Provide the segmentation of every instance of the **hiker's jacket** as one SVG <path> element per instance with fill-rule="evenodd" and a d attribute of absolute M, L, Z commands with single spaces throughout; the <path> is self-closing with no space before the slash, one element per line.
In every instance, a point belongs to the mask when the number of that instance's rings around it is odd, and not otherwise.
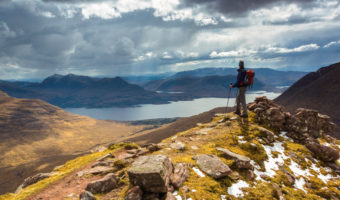
<path fill-rule="evenodd" d="M 246 70 L 244 69 L 238 69 L 237 82 L 232 85 L 232 87 L 245 87 L 247 86 L 243 84 L 243 82 L 245 78 L 246 74 Z"/>

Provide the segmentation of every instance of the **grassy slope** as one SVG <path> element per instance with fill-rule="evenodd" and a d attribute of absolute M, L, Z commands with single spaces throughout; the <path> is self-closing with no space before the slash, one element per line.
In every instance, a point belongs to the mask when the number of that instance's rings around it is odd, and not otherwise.
<path fill-rule="evenodd" d="M 27 177 L 35 174 L 39 172 L 44 172 L 52 170 L 56 166 L 62 164 L 66 161 L 74 158 L 88 152 L 93 147 L 100 144 L 107 144 L 126 136 L 134 132 L 141 130 L 145 126 L 130 126 L 126 124 L 93 119 L 88 117 L 79 116 L 68 113 L 61 109 L 40 100 L 11 98 L 2 93 L 0 95 L 0 190 L 0 194 L 9 191 L 14 191 L 19 184 Z"/>
<path fill-rule="evenodd" d="M 215 117 L 213 121 L 176 134 L 176 137 L 168 138 L 162 141 L 165 146 L 159 151 L 152 154 L 165 154 L 169 156 L 174 163 L 183 162 L 189 163 L 195 166 L 195 162 L 192 157 L 198 154 L 213 154 L 218 156 L 234 170 L 240 172 L 240 179 L 245 181 L 251 186 L 245 189 L 245 194 L 244 199 L 273 199 L 273 195 L 274 191 L 272 183 L 277 183 L 282 189 L 286 199 L 322 199 L 321 197 L 329 199 L 331 193 L 339 197 L 340 193 L 337 188 L 340 184 L 339 179 L 331 180 L 325 183 L 315 176 L 319 174 L 315 170 L 311 169 L 312 163 L 310 160 L 305 160 L 306 156 L 310 156 L 310 152 L 302 145 L 294 143 L 281 135 L 276 134 L 276 140 L 282 143 L 285 155 L 290 157 L 284 161 L 284 168 L 294 174 L 288 167 L 293 161 L 298 163 L 300 169 L 308 169 L 313 176 L 301 177 L 310 182 L 312 189 L 305 188 L 306 192 L 296 188 L 288 183 L 285 177 L 281 172 L 277 170 L 275 175 L 268 181 L 250 181 L 246 179 L 245 171 L 234 168 L 233 161 L 225 158 L 221 154 L 216 151 L 216 147 L 224 147 L 242 155 L 248 156 L 258 165 L 264 170 L 264 163 L 268 158 L 261 140 L 262 135 L 258 130 L 259 125 L 254 122 L 253 113 L 250 113 L 250 121 L 240 120 L 242 119 L 235 120 L 229 125 L 217 122 L 223 117 Z M 196 190 L 196 192 L 187 193 L 185 197 L 197 200 L 205 200 L 220 199 L 220 195 L 226 195 L 227 199 L 235 199 L 237 198 L 227 193 L 229 187 L 236 182 L 227 177 L 219 180 L 213 179 L 209 177 L 199 177 L 190 167 L 190 175 L 184 185 Z M 45 181 L 41 181 L 18 194 L 15 198 L 20 199 L 23 195 L 40 191 L 42 187 L 47 187 L 49 183 L 55 180 L 51 178 Z M 182 151 L 167 148 L 173 141 L 180 141 L 186 144 L 186 149 Z M 127 183 L 115 191 L 122 199 L 129 187 L 127 176 L 121 181 Z M 329 173 L 333 176 L 337 176 L 332 172 L 328 172 L 321 161 L 316 161 L 314 164 L 320 169 L 320 173 L 324 175 Z M 72 168 L 72 171 L 81 166 L 76 164 L 67 165 L 66 163 L 65 168 Z M 197 132 L 207 128 L 209 128 L 206 135 L 197 134 Z M 105 199 L 108 194 L 97 194 L 97 199 Z M 239 142 L 238 136 L 243 136 L 246 143 Z M 331 145 L 339 151 L 340 141 L 337 141 L 337 145 Z M 90 161 L 86 156 L 78 159 Z M 12 195 L 8 195 L 3 198 L 11 199 Z M 98 154 L 87 155 L 89 156 L 98 157 Z M 191 149 L 195 145 L 200 149 Z M 125 167 L 122 171 L 126 171 L 129 167 Z M 68 162 L 70 163 L 77 162 L 77 158 L 76 160 Z M 279 152 L 272 152 L 276 156 Z M 184 195 L 180 189 L 179 194 Z M 255 146 L 250 145 L 252 142 Z"/>

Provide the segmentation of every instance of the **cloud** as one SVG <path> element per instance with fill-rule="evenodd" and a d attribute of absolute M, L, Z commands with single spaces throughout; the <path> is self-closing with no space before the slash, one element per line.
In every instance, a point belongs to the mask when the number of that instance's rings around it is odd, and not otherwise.
<path fill-rule="evenodd" d="M 322 48 L 329 48 L 333 46 L 340 45 L 340 40 L 338 41 L 334 41 L 330 42 L 323 46 L 325 47 Z"/>
<path fill-rule="evenodd" d="M 272 47 L 268 47 L 265 51 L 267 52 L 283 54 L 284 53 L 289 53 L 304 52 L 316 50 L 320 48 L 321 47 L 316 44 L 307 44 L 309 45 L 304 45 L 294 48 L 288 48 Z"/>

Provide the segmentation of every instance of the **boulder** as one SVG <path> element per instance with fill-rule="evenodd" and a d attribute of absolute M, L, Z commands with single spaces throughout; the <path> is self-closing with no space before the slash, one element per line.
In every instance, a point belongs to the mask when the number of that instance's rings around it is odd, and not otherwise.
<path fill-rule="evenodd" d="M 91 192 L 94 193 L 103 193 L 108 192 L 118 187 L 116 176 L 112 173 L 108 174 L 102 178 L 98 180 L 93 181 L 87 184 L 86 190 Z"/>
<path fill-rule="evenodd" d="M 188 166 L 186 163 L 179 163 L 175 165 L 174 171 L 170 178 L 171 182 L 172 185 L 177 189 L 179 189 L 182 185 L 185 180 L 186 180 L 189 175 L 189 171 Z"/>
<path fill-rule="evenodd" d="M 106 160 L 108 161 L 97 162 L 92 165 L 91 168 L 94 168 L 100 166 L 111 166 L 113 164 L 114 160 Z"/>
<path fill-rule="evenodd" d="M 148 151 L 152 152 L 160 150 L 160 148 L 157 144 L 151 143 L 152 144 L 148 144 L 146 147 Z"/>
<path fill-rule="evenodd" d="M 22 188 L 24 188 L 28 186 L 36 183 L 40 181 L 41 180 L 48 178 L 56 173 L 39 173 L 35 175 L 30 177 L 26 178 L 22 184 Z"/>
<path fill-rule="evenodd" d="M 104 166 L 96 166 L 96 167 L 89 169 L 78 172 L 77 175 L 78 176 L 80 177 L 86 175 L 91 175 L 89 174 L 95 175 L 102 174 L 102 175 L 118 171 L 118 169 L 114 167 Z"/>
<path fill-rule="evenodd" d="M 170 146 L 171 148 L 182 151 L 185 150 L 185 144 L 184 144 L 181 142 L 175 142 L 177 143 L 172 143 Z"/>
<path fill-rule="evenodd" d="M 222 178 L 230 174 L 231 172 L 230 168 L 224 163 L 216 156 L 215 155 L 201 154 L 203 155 L 198 155 L 193 157 L 194 160 L 196 160 L 197 166 L 204 172 L 210 176 L 216 179 Z"/>
<path fill-rule="evenodd" d="M 338 151 L 328 146 L 322 145 L 315 142 L 308 142 L 306 145 L 307 148 L 312 152 L 314 156 L 320 158 L 320 160 L 327 162 L 332 162 L 339 159 L 339 155 L 340 156 Z"/>
<path fill-rule="evenodd" d="M 167 156 L 163 155 L 152 155 L 150 156 L 141 156 L 133 163 L 128 171 L 129 179 L 132 185 L 140 186 L 143 191 L 153 192 L 158 193 L 166 193 L 168 186 L 170 182 L 170 177 L 173 171 L 173 165 L 171 161 Z"/>
<path fill-rule="evenodd" d="M 239 173 L 236 171 L 232 171 L 228 176 L 233 180 L 238 180 L 239 178 Z"/>
<path fill-rule="evenodd" d="M 236 161 L 235 163 L 237 168 L 242 169 L 248 169 L 253 167 L 250 163 L 250 158 L 232 152 L 226 149 L 219 147 L 215 148 L 222 153 L 227 157 L 232 159 Z"/>
<path fill-rule="evenodd" d="M 96 200 L 96 199 L 92 193 L 88 191 L 86 191 L 82 192 L 79 196 L 79 200 Z"/>
<path fill-rule="evenodd" d="M 142 200 L 143 192 L 140 188 L 139 186 L 136 186 L 132 187 L 132 188 L 128 190 L 127 194 L 124 200 Z"/>

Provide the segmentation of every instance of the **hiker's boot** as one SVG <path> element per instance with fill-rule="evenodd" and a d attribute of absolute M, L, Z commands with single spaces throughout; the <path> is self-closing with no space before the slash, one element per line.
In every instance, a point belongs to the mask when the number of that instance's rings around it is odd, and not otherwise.
<path fill-rule="evenodd" d="M 237 111 L 233 112 L 234 114 L 239 115 L 241 114 L 240 111 Z"/>

